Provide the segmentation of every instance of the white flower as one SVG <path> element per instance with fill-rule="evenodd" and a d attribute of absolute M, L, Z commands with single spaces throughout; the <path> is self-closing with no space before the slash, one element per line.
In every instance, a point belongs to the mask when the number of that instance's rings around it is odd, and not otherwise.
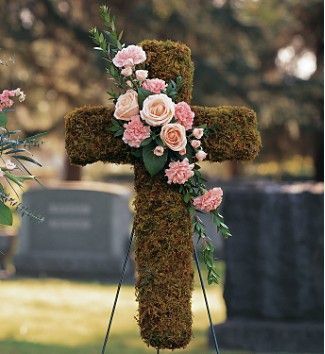
<path fill-rule="evenodd" d="M 6 168 L 9 170 L 13 170 L 17 167 L 16 166 L 11 160 L 8 160 L 4 163 L 6 164 Z"/>
<path fill-rule="evenodd" d="M 119 96 L 118 98 L 115 106 L 114 117 L 119 120 L 129 121 L 131 118 L 139 113 L 138 96 L 137 92 L 133 90 L 129 89 L 126 93 Z"/>
<path fill-rule="evenodd" d="M 148 76 L 148 71 L 146 70 L 136 70 L 135 73 L 137 80 L 142 81 L 144 81 Z"/>
<path fill-rule="evenodd" d="M 126 77 L 131 76 L 133 72 L 132 67 L 127 67 L 121 70 L 121 74 Z"/>
<path fill-rule="evenodd" d="M 207 153 L 202 150 L 199 151 L 195 154 L 197 155 L 195 155 L 198 161 L 202 161 L 206 159 L 207 155 Z"/>
<path fill-rule="evenodd" d="M 148 96 L 143 103 L 143 108 L 140 112 L 141 118 L 148 124 L 152 126 L 159 126 L 164 125 L 170 122 L 174 116 L 175 110 L 175 105 L 171 98 L 164 94 L 156 94 Z"/>
<path fill-rule="evenodd" d="M 18 87 L 15 91 L 15 96 L 18 97 L 19 97 L 19 102 L 21 102 L 25 101 L 26 96 L 24 92 L 19 88 Z"/>
<path fill-rule="evenodd" d="M 201 139 L 204 133 L 204 129 L 202 128 L 194 128 L 193 131 L 193 136 L 197 139 Z"/>

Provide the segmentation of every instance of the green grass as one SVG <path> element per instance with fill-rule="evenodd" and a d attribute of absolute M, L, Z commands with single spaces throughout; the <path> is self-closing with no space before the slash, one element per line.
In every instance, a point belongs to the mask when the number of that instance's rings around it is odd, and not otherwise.
<path fill-rule="evenodd" d="M 0 301 L 1 305 L 0 320 L 0 354 L 99 354 L 115 292 L 117 286 L 92 282 L 84 282 L 55 279 L 34 279 L 24 278 L 6 281 L 2 281 L 0 285 Z M 133 286 L 123 286 L 120 296 L 111 334 L 111 342 L 107 353 L 114 354 L 136 354 L 155 353 L 155 349 L 149 348 L 140 340 L 137 324 L 135 318 L 137 306 Z M 214 353 L 207 348 L 207 336 L 208 322 L 204 302 L 200 288 L 196 286 L 193 295 L 194 334 L 192 342 L 188 348 L 174 352 L 176 353 L 205 354 Z M 208 286 L 208 295 L 215 323 L 222 322 L 225 318 L 225 308 L 222 296 L 222 288 L 218 286 Z M 161 353 L 172 353 L 167 350 L 162 350 Z"/>

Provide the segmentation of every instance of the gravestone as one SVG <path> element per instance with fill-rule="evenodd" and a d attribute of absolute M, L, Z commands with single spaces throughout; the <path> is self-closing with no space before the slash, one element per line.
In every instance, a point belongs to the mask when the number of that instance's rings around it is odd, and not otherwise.
<path fill-rule="evenodd" d="M 260 185 L 241 185 L 229 189 L 225 188 L 224 215 L 235 236 L 225 243 L 226 273 L 224 296 L 227 308 L 227 322 L 216 327 L 221 348 L 247 350 L 251 352 L 274 352 L 323 353 L 323 186 L 319 184 L 305 184 L 279 185 L 274 184 Z"/>
<path fill-rule="evenodd" d="M 37 223 L 27 217 L 23 218 L 19 236 L 18 254 L 15 258 L 15 264 L 18 273 L 49 274 L 64 276 L 103 277 L 107 279 L 114 280 L 118 278 L 121 271 L 122 261 L 128 242 L 132 218 L 129 209 L 130 194 L 128 188 L 112 184 L 72 182 L 49 186 L 45 189 L 31 189 L 23 195 L 23 202 L 33 210 L 39 211 L 46 220 L 42 223 Z"/>

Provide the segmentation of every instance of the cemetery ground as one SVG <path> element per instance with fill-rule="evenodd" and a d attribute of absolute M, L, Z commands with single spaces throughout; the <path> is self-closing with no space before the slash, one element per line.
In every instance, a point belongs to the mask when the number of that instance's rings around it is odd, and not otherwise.
<path fill-rule="evenodd" d="M 2 305 L 0 327 L 0 354 L 95 354 L 99 353 L 116 289 L 116 285 L 97 282 L 69 280 L 50 278 L 17 278 L 1 282 L 0 301 Z M 123 285 L 120 296 L 111 334 L 111 354 L 135 354 L 154 353 L 154 350 L 146 347 L 139 337 L 138 328 L 135 318 L 137 306 L 133 285 Z M 191 354 L 209 354 L 214 352 L 207 348 L 207 333 L 208 323 L 206 311 L 201 289 L 196 278 L 195 288 L 193 296 L 194 332 L 193 340 L 187 349 L 176 351 Z M 222 286 L 207 286 L 208 295 L 213 316 L 214 322 L 219 323 L 225 320 L 225 308 L 222 296 Z M 162 353 L 172 351 L 162 350 Z M 233 353 L 229 351 L 225 354 Z"/>

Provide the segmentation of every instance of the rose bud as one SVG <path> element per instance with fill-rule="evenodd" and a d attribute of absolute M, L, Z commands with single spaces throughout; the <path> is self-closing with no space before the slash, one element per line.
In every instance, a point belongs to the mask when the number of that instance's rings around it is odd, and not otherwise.
<path fill-rule="evenodd" d="M 199 151 L 195 154 L 197 155 L 195 155 L 198 161 L 202 161 L 206 159 L 207 155 L 207 153 L 202 150 Z"/>
<path fill-rule="evenodd" d="M 202 128 L 194 128 L 193 131 L 193 136 L 197 139 L 201 139 L 204 133 L 204 129 Z"/>
<path fill-rule="evenodd" d="M 192 140 L 191 142 L 191 146 L 196 149 L 200 147 L 201 143 L 200 140 Z"/>

